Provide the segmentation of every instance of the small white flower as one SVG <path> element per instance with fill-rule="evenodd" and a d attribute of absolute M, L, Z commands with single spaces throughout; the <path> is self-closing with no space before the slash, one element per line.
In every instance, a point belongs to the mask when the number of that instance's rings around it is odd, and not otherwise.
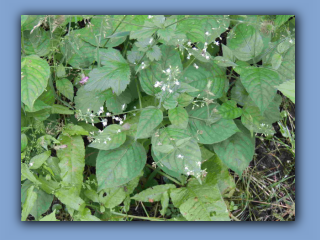
<path fill-rule="evenodd" d="M 211 34 L 208 32 L 208 31 L 204 34 L 208 36 Z"/>
<path fill-rule="evenodd" d="M 163 91 L 165 91 L 166 87 L 166 85 L 162 85 L 164 86 L 160 89 Z"/>
<path fill-rule="evenodd" d="M 104 144 L 107 144 L 106 140 L 105 142 L 104 140 Z"/>
<path fill-rule="evenodd" d="M 152 15 L 148 15 L 148 19 L 150 19 L 154 17 Z"/>
<path fill-rule="evenodd" d="M 174 84 L 176 85 L 180 85 L 180 82 L 179 81 L 175 81 Z"/>
<path fill-rule="evenodd" d="M 136 109 L 136 106 L 132 107 L 135 109 Z"/>
<path fill-rule="evenodd" d="M 112 113 L 108 112 L 106 114 L 107 117 L 111 116 L 111 114 Z"/>
<path fill-rule="evenodd" d="M 109 137 L 106 138 L 108 139 L 106 140 L 111 141 L 111 138 Z"/>
<path fill-rule="evenodd" d="M 205 46 L 209 45 L 207 44 L 209 43 L 205 42 Z"/>
<path fill-rule="evenodd" d="M 188 170 L 188 167 L 186 165 L 185 170 Z"/>
<path fill-rule="evenodd" d="M 171 89 L 169 89 L 169 93 L 172 93 L 174 91 Z"/>
<path fill-rule="evenodd" d="M 122 106 L 122 110 L 124 110 L 126 105 L 127 104 L 123 104 Z"/>
<path fill-rule="evenodd" d="M 33 162 L 29 162 L 31 163 L 28 165 L 33 166 Z"/>
<path fill-rule="evenodd" d="M 120 121 L 119 124 L 122 125 L 123 123 L 123 121 Z"/>
<path fill-rule="evenodd" d="M 188 41 L 187 45 L 190 46 L 191 46 L 191 41 Z"/>
<path fill-rule="evenodd" d="M 201 163 L 199 160 L 197 163 L 200 167 Z"/>
<path fill-rule="evenodd" d="M 136 116 L 135 112 L 134 114 L 133 112 L 133 116 Z"/>
<path fill-rule="evenodd" d="M 194 67 L 197 69 L 200 67 L 198 65 L 194 63 Z"/>
<path fill-rule="evenodd" d="M 291 40 L 290 38 L 289 43 L 293 43 L 292 38 Z"/>
<path fill-rule="evenodd" d="M 196 51 L 199 50 L 195 47 L 191 48 Z"/>
<path fill-rule="evenodd" d="M 104 110 L 103 106 L 101 106 L 100 109 L 101 112 L 105 111 Z"/>
<path fill-rule="evenodd" d="M 219 46 L 219 42 L 217 41 L 215 41 L 214 44 L 218 46 Z"/>
<path fill-rule="evenodd" d="M 165 71 L 168 73 L 170 73 L 171 69 L 169 68 Z"/>
<path fill-rule="evenodd" d="M 103 131 L 99 129 L 99 133 L 102 133 Z"/>
<path fill-rule="evenodd" d="M 94 135 L 94 132 L 90 132 L 91 135 Z"/>
<path fill-rule="evenodd" d="M 107 124 L 107 119 L 103 119 L 102 122 L 103 126 L 106 126 Z"/>
<path fill-rule="evenodd" d="M 207 54 L 206 59 L 208 60 L 210 58 Z"/>
<path fill-rule="evenodd" d="M 182 159 L 184 158 L 184 156 L 180 154 L 176 157 Z"/>
<path fill-rule="evenodd" d="M 118 128 L 117 133 L 120 133 L 122 131 L 119 129 Z"/>
<path fill-rule="evenodd" d="M 162 84 L 162 82 L 156 81 L 155 85 L 153 86 L 156 87 L 160 87 Z"/>
<path fill-rule="evenodd" d="M 151 44 L 153 40 L 153 38 L 151 38 L 149 42 L 149 44 Z"/>

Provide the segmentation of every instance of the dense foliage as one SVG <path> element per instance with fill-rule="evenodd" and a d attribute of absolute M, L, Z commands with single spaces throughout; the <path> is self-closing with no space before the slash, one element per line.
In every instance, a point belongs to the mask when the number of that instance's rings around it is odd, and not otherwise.
<path fill-rule="evenodd" d="M 21 20 L 21 190 L 22 220 L 51 221 L 62 220 L 85 221 L 119 221 L 137 219 L 183 221 L 230 221 L 230 205 L 224 198 L 232 195 L 235 190 L 234 178 L 230 174 L 230 170 L 240 177 L 251 161 L 255 150 L 255 137 L 258 133 L 270 138 L 275 132 L 272 124 L 282 119 L 279 108 L 284 94 L 294 102 L 295 62 L 295 18 L 291 15 L 264 16 L 252 15 L 180 15 L 176 16 L 150 15 L 105 15 L 101 16 L 41 15 L 22 15 Z M 145 209 L 154 205 L 154 217 L 149 216 Z M 138 207 L 143 210 L 138 214 L 134 211 Z"/>

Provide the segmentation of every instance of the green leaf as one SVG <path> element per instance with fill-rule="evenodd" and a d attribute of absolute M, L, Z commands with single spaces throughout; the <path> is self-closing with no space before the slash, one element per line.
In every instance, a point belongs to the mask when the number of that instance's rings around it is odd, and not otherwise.
<path fill-rule="evenodd" d="M 26 200 L 23 205 L 21 220 L 22 221 L 26 221 L 27 218 L 29 214 L 34 206 L 35 203 L 37 199 L 37 194 L 34 190 L 34 186 L 31 186 L 27 191 L 27 195 Z"/>
<path fill-rule="evenodd" d="M 61 171 L 59 165 L 60 160 L 56 157 L 49 157 L 47 160 L 48 167 L 52 170 L 54 174 L 54 178 L 58 180 L 59 181 L 61 181 L 61 179 L 60 175 Z"/>
<path fill-rule="evenodd" d="M 277 53 L 276 53 L 272 56 L 271 65 L 272 63 L 272 68 L 275 70 L 277 70 L 280 66 L 282 62 L 283 58 L 281 57 L 283 56 Z"/>
<path fill-rule="evenodd" d="M 243 172 L 248 166 L 253 157 L 254 152 L 255 148 L 255 140 L 254 136 L 251 136 L 249 131 L 244 127 L 242 125 L 238 120 L 237 123 L 238 127 L 242 132 L 238 132 L 226 140 L 220 143 L 213 145 L 215 151 L 221 160 L 230 168 L 234 171 L 241 177 Z"/>
<path fill-rule="evenodd" d="M 88 91 L 103 91 L 109 88 L 112 88 L 114 92 L 118 95 L 125 90 L 127 86 L 130 82 L 130 68 L 128 63 L 122 56 L 120 52 L 114 49 L 109 49 L 104 51 L 100 51 L 101 60 L 101 64 L 105 66 L 97 68 L 88 73 L 90 79 L 84 88 Z"/>
<path fill-rule="evenodd" d="M 240 80 L 237 80 L 234 87 L 231 90 L 231 99 L 236 101 L 239 105 L 243 106 L 246 101 L 248 94 L 246 90 L 243 86 Z"/>
<path fill-rule="evenodd" d="M 52 108 L 50 107 L 52 106 L 48 105 L 42 101 L 38 98 L 34 103 L 33 107 L 32 108 L 31 110 L 26 104 L 25 109 L 25 111 L 30 112 L 37 112 L 45 109 Z"/>
<path fill-rule="evenodd" d="M 218 65 L 222 67 L 228 67 L 233 66 L 233 67 L 237 66 L 237 64 L 230 60 L 226 58 L 221 56 L 218 56 L 214 58 L 213 61 Z"/>
<path fill-rule="evenodd" d="M 199 143 L 207 144 L 211 144 L 223 141 L 239 131 L 237 127 L 234 122 L 230 119 L 218 119 L 220 115 L 215 113 L 218 105 L 212 104 L 209 107 L 209 117 L 208 114 L 208 109 L 205 107 L 199 108 L 189 111 L 189 125 L 188 127 L 193 135 L 197 138 Z"/>
<path fill-rule="evenodd" d="M 56 74 L 58 78 L 61 78 L 66 76 L 66 74 L 65 67 L 61 64 L 57 66 L 56 70 Z M 59 84 L 60 86 L 63 85 L 65 85 L 60 82 Z M 58 83 L 61 80 L 57 80 Z M 57 82 L 56 84 L 56 85 L 58 89 Z M 58 87 L 61 89 L 62 90 L 62 87 Z M 67 78 L 66 80 L 70 82 Z M 72 94 L 73 92 L 73 87 L 72 89 Z M 73 93 L 72 95 L 72 100 L 73 98 Z M 65 79 L 60 79 L 63 80 Z M 59 88 L 58 90 L 60 91 Z M 62 93 L 62 91 L 60 92 Z M 67 94 L 66 96 L 68 96 Z"/>
<path fill-rule="evenodd" d="M 226 206 L 223 200 L 218 186 L 206 183 L 201 185 L 193 179 L 188 183 L 187 187 L 176 189 L 171 189 L 170 196 L 175 207 L 179 208 L 182 215 L 189 221 L 230 221 L 228 211 Z"/>
<path fill-rule="evenodd" d="M 77 96 L 75 98 L 75 103 L 76 109 L 77 109 L 81 110 L 82 114 L 88 113 L 87 112 L 88 108 L 90 111 L 97 112 L 99 111 L 101 106 L 103 106 L 108 96 L 108 94 L 109 90 L 103 92 L 87 91 L 84 87 L 80 87 L 77 92 Z M 110 92 L 112 93 L 111 89 Z"/>
<path fill-rule="evenodd" d="M 163 114 L 161 110 L 156 108 L 148 108 L 142 110 L 140 115 L 139 122 L 136 135 L 135 138 L 138 139 L 150 137 L 155 128 L 162 122 L 163 118 Z"/>
<path fill-rule="evenodd" d="M 60 160 L 59 166 L 61 170 L 61 177 L 63 182 L 74 187 L 78 190 L 79 195 L 82 185 L 83 179 L 83 172 L 85 164 L 85 159 L 84 161 L 85 153 L 84 144 L 83 140 L 81 136 L 70 136 L 60 135 L 58 139 L 62 145 L 66 145 L 68 147 L 57 150 L 57 155 Z"/>
<path fill-rule="evenodd" d="M 31 215 L 34 216 L 36 221 L 40 218 L 42 214 L 46 212 L 50 207 L 53 200 L 53 195 L 50 195 L 46 193 L 40 189 L 35 188 L 34 191 L 37 195 L 37 197 L 36 201 L 35 201 L 32 209 L 30 212 Z M 27 199 L 27 191 L 29 188 L 29 187 L 33 185 L 32 182 L 31 182 L 27 180 L 22 186 L 21 189 L 21 200 L 22 204 L 24 204 L 26 199 Z"/>
<path fill-rule="evenodd" d="M 279 77 L 277 73 L 271 70 L 263 68 L 251 67 L 247 67 L 242 70 L 240 79 L 243 85 L 249 94 L 249 95 L 256 105 L 258 106 L 262 113 L 266 110 L 268 106 L 276 94 L 276 89 L 273 87 L 280 83 Z"/>
<path fill-rule="evenodd" d="M 93 137 L 95 137 L 95 140 L 88 146 L 90 147 L 102 150 L 109 150 L 114 149 L 119 147 L 124 143 L 126 139 L 126 135 L 123 131 L 123 128 L 119 125 L 115 124 L 111 124 L 104 129 L 102 133 L 99 133 Z"/>
<path fill-rule="evenodd" d="M 54 104 L 51 109 L 51 113 L 53 114 L 57 114 L 70 115 L 74 114 L 74 111 L 69 109 L 68 107 L 62 105 Z"/>
<path fill-rule="evenodd" d="M 252 59 L 259 55 L 262 52 L 263 48 L 263 41 L 261 36 L 259 32 L 253 26 L 245 24 L 240 24 L 235 27 L 235 28 L 231 33 L 230 38 L 228 38 L 228 42 L 227 46 L 233 51 L 233 53 L 236 57 L 237 58 L 242 61 L 247 61 Z"/>
<path fill-rule="evenodd" d="M 21 101 L 26 104 L 31 110 L 35 101 L 44 91 L 47 85 L 50 72 L 50 69 L 48 64 L 46 61 L 35 55 L 33 55 L 22 58 L 21 63 Z"/>
<path fill-rule="evenodd" d="M 177 100 L 178 102 L 178 106 L 183 107 L 184 107 L 188 106 L 193 100 L 195 98 L 185 93 L 181 93 L 183 94 L 180 94 Z"/>
<path fill-rule="evenodd" d="M 294 103 L 295 103 L 295 79 L 285 82 L 278 86 L 275 87 L 280 91 Z"/>
<path fill-rule="evenodd" d="M 79 195 L 78 190 L 76 187 L 70 187 L 72 188 L 63 189 L 63 188 L 58 190 L 55 192 L 55 196 L 64 204 L 68 207 L 68 212 L 69 210 L 69 209 L 73 209 L 77 211 L 81 211 L 84 207 L 85 206 L 85 202 L 77 195 Z"/>
<path fill-rule="evenodd" d="M 278 121 L 282 119 L 282 118 L 280 114 L 280 105 L 282 102 L 282 98 L 281 96 L 277 94 L 266 110 L 263 115 L 265 118 L 266 123 L 269 123 L 270 125 L 273 123 Z"/>
<path fill-rule="evenodd" d="M 161 203 L 162 209 L 160 211 L 161 215 L 163 215 L 164 216 L 166 212 L 169 205 L 169 196 L 168 191 L 167 191 L 163 193 L 161 197 Z"/>
<path fill-rule="evenodd" d="M 171 109 L 168 112 L 169 119 L 173 125 L 179 128 L 185 129 L 186 127 L 187 129 L 188 121 L 188 114 L 186 110 L 184 108 L 180 107 L 175 107 L 177 108 Z"/>
<path fill-rule="evenodd" d="M 217 108 L 218 110 L 218 112 L 223 118 L 228 119 L 234 119 L 240 117 L 242 114 L 242 109 L 237 107 L 237 103 L 233 100 L 228 100 L 230 101 L 227 101 Z"/>
<path fill-rule="evenodd" d="M 133 199 L 137 201 L 147 202 L 160 201 L 162 197 L 162 195 L 168 191 L 168 190 L 176 188 L 177 187 L 173 184 L 167 184 L 163 185 L 158 185 L 147 189 L 133 196 L 132 199 Z"/>
<path fill-rule="evenodd" d="M 143 147 L 140 143 L 132 141 L 131 139 L 127 139 L 124 145 L 116 149 L 105 151 L 101 149 L 98 155 L 96 165 L 97 172 L 98 188 L 99 190 L 119 186 L 128 182 L 134 178 L 139 175 L 144 166 L 146 162 L 146 153 Z"/>
<path fill-rule="evenodd" d="M 99 202 L 103 204 L 106 208 L 113 208 L 121 204 L 126 197 L 126 192 L 125 194 L 124 188 L 120 187 L 116 187 L 112 188 L 107 188 L 100 192 L 99 197 Z M 106 194 L 106 195 L 104 198 L 103 195 Z"/>
<path fill-rule="evenodd" d="M 39 181 L 33 174 L 29 169 L 27 165 L 25 163 L 21 163 L 21 174 L 24 178 L 28 179 L 32 182 L 37 185 L 41 185 L 41 181 L 40 183 Z"/>
<path fill-rule="evenodd" d="M 48 159 L 51 154 L 51 150 L 47 151 L 38 155 L 37 155 L 30 160 L 30 169 L 37 169 Z"/>
<path fill-rule="evenodd" d="M 282 81 L 288 81 L 294 79 L 295 79 L 295 44 L 290 44 L 289 48 L 288 49 L 285 53 L 282 54 L 283 59 L 281 64 L 277 71 L 279 74 Z"/>
<path fill-rule="evenodd" d="M 233 62 L 234 64 L 235 58 L 231 49 L 225 45 L 223 44 L 221 44 L 222 48 L 223 54 L 224 59 L 227 59 Z"/>
<path fill-rule="evenodd" d="M 77 135 L 89 135 L 89 132 L 82 127 L 77 125 L 72 124 L 68 124 L 64 126 L 62 133 L 64 135 L 70 136 Z"/>
<path fill-rule="evenodd" d="M 58 221 L 60 220 L 56 219 L 55 213 L 56 215 L 56 210 L 54 210 L 51 214 L 47 215 L 38 221 Z"/>
<path fill-rule="evenodd" d="M 31 55 L 34 54 L 40 56 L 45 56 L 49 54 L 52 41 L 50 41 L 50 35 L 49 31 L 46 31 L 42 28 L 36 28 L 32 33 L 29 31 L 24 31 L 23 34 L 23 38 L 24 46 L 23 50 L 27 55 Z"/>
<path fill-rule="evenodd" d="M 72 101 L 73 99 L 74 93 L 73 84 L 68 79 L 64 78 L 65 79 L 57 80 L 56 82 L 56 86 L 58 91 L 70 100 Z"/>
<path fill-rule="evenodd" d="M 276 15 L 276 17 L 275 24 L 278 28 L 286 22 L 293 16 L 295 15 Z"/>
<path fill-rule="evenodd" d="M 191 175 L 195 175 L 198 179 L 200 176 L 201 154 L 200 149 L 196 141 L 187 130 L 174 128 L 173 126 L 169 126 L 161 129 L 155 133 L 152 137 L 152 150 L 154 154 L 156 163 L 162 167 L 163 166 L 174 172 L 182 174 Z"/>
<path fill-rule="evenodd" d="M 27 146 L 28 144 L 28 139 L 26 135 L 27 134 L 21 133 L 21 151 L 22 153 Z"/>
<path fill-rule="evenodd" d="M 27 30 L 31 30 L 40 23 L 40 25 L 43 19 L 44 19 L 45 15 L 23 15 L 27 17 L 22 18 L 24 19 L 24 22 L 22 26 L 21 24 L 21 31 Z"/>

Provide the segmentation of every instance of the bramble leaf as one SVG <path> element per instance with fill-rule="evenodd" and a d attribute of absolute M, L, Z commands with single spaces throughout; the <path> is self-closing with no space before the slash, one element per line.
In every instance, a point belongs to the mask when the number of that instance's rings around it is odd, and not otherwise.
<path fill-rule="evenodd" d="M 148 108 L 142 110 L 140 115 L 139 122 L 136 135 L 135 138 L 138 139 L 150 137 L 155 128 L 162 122 L 163 118 L 163 114 L 161 110 L 156 108 Z"/>

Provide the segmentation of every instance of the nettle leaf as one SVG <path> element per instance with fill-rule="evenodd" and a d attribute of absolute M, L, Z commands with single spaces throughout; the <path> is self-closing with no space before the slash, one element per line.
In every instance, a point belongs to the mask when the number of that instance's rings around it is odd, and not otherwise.
<path fill-rule="evenodd" d="M 88 91 L 83 87 L 82 87 L 78 89 L 77 94 L 75 98 L 75 103 L 76 109 L 81 110 L 83 114 L 87 113 L 88 108 L 89 110 L 90 111 L 97 112 L 101 109 L 99 108 L 104 105 L 104 103 L 108 97 L 112 92 L 113 91 L 109 90 L 102 92 Z"/>
<path fill-rule="evenodd" d="M 295 79 L 288 81 L 283 83 L 278 86 L 275 87 L 280 91 L 294 103 L 295 103 Z"/>
<path fill-rule="evenodd" d="M 208 97 L 208 96 L 212 99 L 220 98 L 223 95 L 225 87 L 225 82 L 226 78 L 225 71 L 216 64 L 210 64 L 210 68 L 208 65 L 202 65 L 198 66 L 198 65 L 191 66 L 186 70 L 180 80 L 187 83 L 200 91 L 193 91 L 188 94 L 196 98 L 200 93 L 200 97 Z"/>
<path fill-rule="evenodd" d="M 83 210 L 85 206 L 85 202 L 79 196 L 79 192 L 77 188 L 76 187 L 73 187 L 69 188 L 63 188 L 59 189 L 55 192 L 55 196 L 64 204 L 68 207 L 68 212 L 70 213 L 71 210 L 81 211 Z"/>
<path fill-rule="evenodd" d="M 138 30 L 132 31 L 131 31 L 130 35 L 130 39 L 144 39 L 149 38 L 156 32 L 158 28 L 152 21 L 148 20 L 149 21 L 145 21 L 144 26 L 144 27 Z"/>
<path fill-rule="evenodd" d="M 280 83 L 279 75 L 275 72 L 271 70 L 263 68 L 252 67 L 248 67 L 241 70 L 241 74 L 240 78 L 243 85 L 248 92 L 251 98 L 259 108 L 262 113 L 266 110 L 268 106 L 276 94 L 276 89 L 273 87 Z"/>
<path fill-rule="evenodd" d="M 235 100 L 239 105 L 243 106 L 246 101 L 247 98 L 249 94 L 248 93 L 242 84 L 240 80 L 237 80 L 234 87 L 231 90 L 231 100 Z"/>
<path fill-rule="evenodd" d="M 102 52 L 100 52 L 101 60 L 101 64 L 105 66 L 96 68 L 89 73 L 89 80 L 84 88 L 88 91 L 98 91 L 100 92 L 110 88 L 118 95 L 125 90 L 127 86 L 130 82 L 130 74 L 131 76 L 130 68 L 128 63 L 122 56 L 119 51 L 113 49 L 109 49 Z"/>
<path fill-rule="evenodd" d="M 57 155 L 60 160 L 59 166 L 61 170 L 61 177 L 64 183 L 68 184 L 76 188 L 79 194 L 81 189 L 83 180 L 83 172 L 85 164 L 85 151 L 84 144 L 83 140 L 81 136 L 70 136 L 60 135 L 58 139 L 62 145 L 67 145 L 67 147 L 57 150 Z"/>
<path fill-rule="evenodd" d="M 150 38 L 147 38 L 143 40 L 137 41 L 135 44 L 138 48 L 139 51 L 146 52 L 147 57 L 152 61 L 157 60 L 157 61 L 161 59 L 161 51 L 158 45 L 153 45 L 153 41 L 154 41 L 153 37 Z M 133 63 L 137 60 L 139 62 L 142 56 L 141 57 L 137 59 L 137 57 L 133 57 L 133 55 L 130 56 L 134 58 L 129 61 Z M 133 62 L 132 61 L 133 59 Z"/>
<path fill-rule="evenodd" d="M 171 109 L 168 112 L 169 119 L 173 125 L 179 128 L 185 129 L 186 127 L 187 129 L 188 121 L 188 114 L 186 110 L 184 108 L 180 107 L 175 107 L 177 108 Z"/>
<path fill-rule="evenodd" d="M 34 190 L 34 186 L 31 186 L 27 191 L 27 196 L 25 201 L 23 205 L 21 217 L 21 221 L 26 221 L 27 218 L 32 209 L 33 208 L 37 198 L 37 194 Z"/>
<path fill-rule="evenodd" d="M 152 107 L 145 109 L 142 110 L 140 115 L 139 122 L 136 135 L 135 138 L 138 139 L 150 137 L 155 128 L 162 122 L 163 118 L 163 114 L 161 110 L 156 108 L 150 108 Z"/>
<path fill-rule="evenodd" d="M 74 92 L 73 85 L 70 80 L 69 80 L 65 78 L 64 79 L 58 80 L 56 82 L 56 86 L 58 91 L 70 100 L 72 101 L 73 100 Z"/>
<path fill-rule="evenodd" d="M 216 113 L 218 105 L 212 103 L 207 110 L 207 107 L 197 108 L 193 110 L 189 111 L 189 124 L 188 128 L 193 135 L 197 138 L 199 143 L 208 144 L 216 143 L 223 141 L 239 131 L 235 123 L 230 119 L 223 119 L 225 118 L 219 119 L 222 117 Z"/>
<path fill-rule="evenodd" d="M 173 126 L 169 126 L 161 129 L 155 133 L 152 137 L 152 148 L 155 158 L 156 163 L 161 166 L 164 166 L 170 170 L 177 173 L 190 175 L 194 175 L 198 178 L 200 177 L 201 171 L 200 167 L 201 163 L 201 154 L 200 149 L 196 141 L 187 130 L 175 128 Z"/>
<path fill-rule="evenodd" d="M 116 187 L 112 188 L 107 188 L 100 192 L 99 197 L 99 202 L 103 204 L 106 208 L 113 208 L 121 204 L 126 197 L 126 194 L 123 187 Z M 104 198 L 103 195 L 106 194 L 106 195 Z"/>
<path fill-rule="evenodd" d="M 21 174 L 23 178 L 24 176 L 24 179 L 28 179 L 29 180 L 35 184 L 37 185 L 41 185 L 41 183 L 34 174 L 33 174 L 25 163 L 21 163 Z"/>
<path fill-rule="evenodd" d="M 23 32 L 24 50 L 26 54 L 30 55 L 34 54 L 39 56 L 43 56 L 47 55 L 50 51 L 51 44 L 49 31 L 45 31 L 45 30 L 41 28 L 36 28 L 31 34 L 31 31 L 25 31 Z"/>
<path fill-rule="evenodd" d="M 220 106 L 217 107 L 218 111 L 218 112 L 223 118 L 228 119 L 234 119 L 240 117 L 242 114 L 242 109 L 237 107 L 237 105 L 236 101 L 232 100 L 228 100 L 230 101 L 227 101 Z"/>
<path fill-rule="evenodd" d="M 160 61 L 154 62 L 151 63 L 149 67 L 140 71 L 140 81 L 142 89 L 149 95 L 155 96 L 157 93 L 161 91 L 161 89 L 159 88 L 154 87 L 154 86 L 157 81 L 160 82 L 164 82 L 164 84 L 167 80 L 167 76 L 163 71 L 163 70 L 167 70 L 171 65 L 173 69 L 174 68 L 177 67 L 181 70 L 183 68 L 182 65 L 178 50 L 173 49 L 176 47 L 172 46 L 161 45 L 160 48 L 162 56 Z"/>
<path fill-rule="evenodd" d="M 290 42 L 290 45 L 288 49 L 282 56 L 283 59 L 281 64 L 277 71 L 279 74 L 282 81 L 286 81 L 290 80 L 295 79 L 295 44 L 291 44 Z"/>
<path fill-rule="evenodd" d="M 183 107 L 187 107 L 193 100 L 195 98 L 185 93 L 181 93 L 183 94 L 180 94 L 177 100 L 178 102 L 178 106 Z"/>
<path fill-rule="evenodd" d="M 64 126 L 62 133 L 64 135 L 70 136 L 77 135 L 89 135 L 89 132 L 82 127 L 77 125 L 72 124 L 68 124 Z"/>
<path fill-rule="evenodd" d="M 173 184 L 166 184 L 164 185 L 158 185 L 147 189 L 133 196 L 132 199 L 137 200 L 135 201 L 149 202 L 160 201 L 162 197 L 162 195 L 168 192 L 168 190 L 173 189 L 174 189 L 177 187 Z"/>
<path fill-rule="evenodd" d="M 139 175 L 145 164 L 147 156 L 145 150 L 141 144 L 132 140 L 128 138 L 124 145 L 116 149 L 106 151 L 102 150 L 98 154 L 96 166 L 97 166 L 97 170 L 98 190 L 119 186 L 128 182 L 134 178 Z"/>
<path fill-rule="evenodd" d="M 51 154 L 51 150 L 47 151 L 38 155 L 34 156 L 30 161 L 30 169 L 37 169 L 42 166 L 43 163 L 48 159 Z"/>
<path fill-rule="evenodd" d="M 251 135 L 249 131 L 238 121 L 236 121 L 237 125 L 241 132 L 238 132 L 226 140 L 222 142 L 212 145 L 215 151 L 219 157 L 228 167 L 234 171 L 241 177 L 243 172 L 248 166 L 253 157 L 254 152 L 255 148 L 255 137 Z"/>
<path fill-rule="evenodd" d="M 170 190 L 170 196 L 175 207 L 179 208 L 182 215 L 189 221 L 229 221 L 229 214 L 226 206 L 222 198 L 218 185 L 214 185 L 206 183 L 201 185 L 197 180 L 191 179 L 186 187 L 175 189 Z"/>
<path fill-rule="evenodd" d="M 47 85 L 50 72 L 50 68 L 47 62 L 36 55 L 33 55 L 22 58 L 21 63 L 21 101 L 26 104 L 31 110 L 35 101 L 44 91 Z"/>
<path fill-rule="evenodd" d="M 282 119 L 280 112 L 280 105 L 282 101 L 282 97 L 281 96 L 277 94 L 266 110 L 263 114 L 266 120 L 266 122 L 271 124 L 278 121 Z"/>
<path fill-rule="evenodd" d="M 123 129 L 120 125 L 114 124 L 108 126 L 104 129 L 102 133 L 99 133 L 93 137 L 95 137 L 95 140 L 88 146 L 90 147 L 102 150 L 107 150 L 114 149 L 119 147 L 124 143 L 126 139 L 126 135 L 123 131 Z"/>
<path fill-rule="evenodd" d="M 230 36 L 231 36 L 228 40 L 227 46 L 233 51 L 233 53 L 239 60 L 246 61 L 253 59 L 261 53 L 264 47 L 262 38 L 259 32 L 253 26 L 245 24 L 240 24 L 235 27 L 235 28 Z"/>
<path fill-rule="evenodd" d="M 47 215 L 38 221 L 58 221 L 60 220 L 56 219 L 55 213 L 56 215 L 56 210 L 54 210 L 51 214 Z"/>
<path fill-rule="evenodd" d="M 293 16 L 295 15 L 276 15 L 276 17 L 275 24 L 278 28 L 286 22 Z"/>
<path fill-rule="evenodd" d="M 39 99 L 37 99 L 34 103 L 33 107 L 32 108 L 31 110 L 26 104 L 25 109 L 25 111 L 28 112 L 37 112 L 45 109 L 52 108 L 50 107 L 52 106 L 48 105 Z"/>

